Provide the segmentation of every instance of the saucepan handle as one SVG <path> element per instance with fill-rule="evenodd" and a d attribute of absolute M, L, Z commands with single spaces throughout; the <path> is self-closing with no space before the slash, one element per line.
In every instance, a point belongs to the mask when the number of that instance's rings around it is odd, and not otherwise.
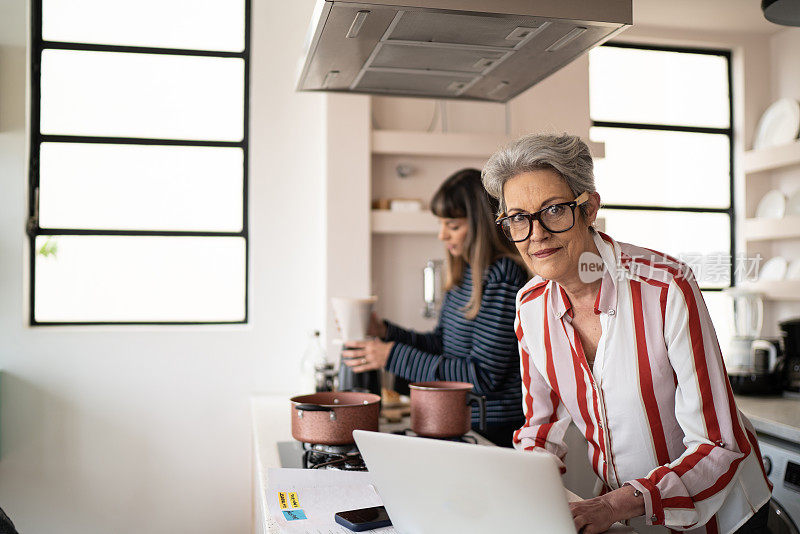
<path fill-rule="evenodd" d="M 485 397 L 476 394 L 472 392 L 467 392 L 467 404 L 470 405 L 477 404 L 479 411 L 479 428 L 480 432 L 485 433 L 486 429 L 486 407 L 485 403 L 486 401 Z"/>
<path fill-rule="evenodd" d="M 330 412 L 330 421 L 336 421 L 337 417 L 333 407 L 314 404 L 301 403 L 294 406 L 298 413 L 298 418 L 303 419 L 303 414 L 307 411 L 326 412 Z"/>
<path fill-rule="evenodd" d="M 333 408 L 329 406 L 325 406 L 314 404 L 309 404 L 306 403 L 302 404 L 297 404 L 293 407 L 299 411 L 327 411 L 329 412 L 333 410 Z"/>

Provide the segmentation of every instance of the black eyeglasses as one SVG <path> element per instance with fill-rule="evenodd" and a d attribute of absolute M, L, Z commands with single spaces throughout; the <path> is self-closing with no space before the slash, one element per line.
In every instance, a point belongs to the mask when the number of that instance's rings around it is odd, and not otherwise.
<path fill-rule="evenodd" d="M 516 213 L 512 215 L 499 217 L 496 222 L 502 229 L 505 236 L 513 242 L 519 242 L 527 240 L 531 235 L 534 221 L 538 220 L 545 230 L 552 233 L 559 233 L 569 231 L 575 224 L 575 209 L 589 200 L 588 192 L 584 192 L 573 201 L 554 204 L 533 213 Z"/>

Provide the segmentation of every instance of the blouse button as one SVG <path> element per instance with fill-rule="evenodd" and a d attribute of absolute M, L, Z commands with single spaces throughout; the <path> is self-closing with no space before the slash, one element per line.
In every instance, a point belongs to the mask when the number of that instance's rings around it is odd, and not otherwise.
<path fill-rule="evenodd" d="M 608 315 L 613 316 L 615 315 L 615 310 L 613 309 L 611 309 L 608 311 Z"/>
<path fill-rule="evenodd" d="M 654 513 L 650 518 L 651 522 L 656 523 L 658 519 L 656 515 Z"/>
<path fill-rule="evenodd" d="M 716 445 L 720 447 L 724 447 L 725 445 L 725 443 L 721 440 L 720 440 L 716 442 Z"/>

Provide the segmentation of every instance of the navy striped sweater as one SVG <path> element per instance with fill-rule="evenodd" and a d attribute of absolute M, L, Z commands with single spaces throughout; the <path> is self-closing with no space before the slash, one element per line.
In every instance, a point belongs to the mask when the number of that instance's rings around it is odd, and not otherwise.
<path fill-rule="evenodd" d="M 487 424 L 492 425 L 522 424 L 523 420 L 519 353 L 514 327 L 516 293 L 529 279 L 523 268 L 509 258 L 501 258 L 487 269 L 483 285 L 484 289 L 479 312 L 474 320 L 465 319 L 464 310 L 469 301 L 472 289 L 472 273 L 468 265 L 465 270 L 462 283 L 445 294 L 437 327 L 430 333 L 420 333 L 404 329 L 388 321 L 385 340 L 396 342 L 392 348 L 386 366 L 387 370 L 412 382 L 443 380 L 473 383 L 475 394 L 486 396 Z M 478 410 L 473 406 L 472 425 L 478 426 Z"/>

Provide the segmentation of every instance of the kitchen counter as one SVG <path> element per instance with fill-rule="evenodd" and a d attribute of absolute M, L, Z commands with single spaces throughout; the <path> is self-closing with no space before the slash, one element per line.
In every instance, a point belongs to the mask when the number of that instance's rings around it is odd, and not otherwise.
<path fill-rule="evenodd" d="M 291 421 L 289 415 L 289 395 L 284 396 L 274 395 L 255 396 L 251 397 L 251 414 L 253 430 L 253 454 L 252 461 L 253 469 L 252 492 L 252 532 L 260 534 L 276 534 L 280 532 L 278 526 L 270 516 L 266 503 L 267 470 L 272 467 L 281 467 L 276 442 L 293 440 L 291 433 Z M 381 422 L 381 431 L 400 430 L 409 426 L 406 422 L 389 424 Z M 479 445 L 492 445 L 489 441 L 476 435 Z"/>
<path fill-rule="evenodd" d="M 275 395 L 251 396 L 251 414 L 253 431 L 252 444 L 252 515 L 251 532 L 259 534 L 277 534 L 281 531 L 269 514 L 266 498 L 267 478 L 267 470 L 272 467 L 280 467 L 277 446 L 278 441 L 291 440 L 291 423 L 289 415 L 289 400 L 290 394 L 281 396 Z M 393 427 L 403 428 L 408 426 L 407 423 L 388 425 L 381 423 L 381 430 L 389 430 Z M 625 532 L 629 534 L 636 534 L 632 529 L 619 525 L 613 532 Z M 568 498 L 572 500 L 581 500 L 578 496 L 567 490 Z M 480 444 L 490 444 L 485 440 L 479 439 Z"/>
<path fill-rule="evenodd" d="M 800 398 L 793 398 L 776 396 L 764 397 L 746 396 L 736 395 L 735 399 L 737 406 L 750 420 L 757 432 L 780 438 L 791 442 L 800 444 Z"/>

